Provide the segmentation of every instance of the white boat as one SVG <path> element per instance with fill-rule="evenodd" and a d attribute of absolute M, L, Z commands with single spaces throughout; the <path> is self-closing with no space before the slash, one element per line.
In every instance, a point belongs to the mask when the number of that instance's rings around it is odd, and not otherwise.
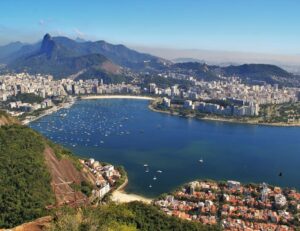
<path fill-rule="evenodd" d="M 157 170 L 158 173 L 162 173 L 162 171 L 161 170 Z"/>
<path fill-rule="evenodd" d="M 200 159 L 199 162 L 202 163 L 203 163 L 203 159 Z"/>
<path fill-rule="evenodd" d="M 148 164 L 144 164 L 144 167 L 148 167 Z"/>
<path fill-rule="evenodd" d="M 150 183 L 149 188 L 152 188 L 152 185 Z"/>
<path fill-rule="evenodd" d="M 156 175 L 155 177 L 154 175 L 153 180 L 157 180 Z"/>

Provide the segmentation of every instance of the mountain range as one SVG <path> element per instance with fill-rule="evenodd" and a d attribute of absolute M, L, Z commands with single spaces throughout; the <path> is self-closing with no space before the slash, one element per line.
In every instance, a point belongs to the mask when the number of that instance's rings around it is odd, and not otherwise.
<path fill-rule="evenodd" d="M 123 45 L 117 45 L 111 44 L 102 40 L 93 42 L 80 39 L 73 40 L 66 37 L 52 37 L 47 33 L 42 40 L 33 44 L 24 44 L 20 42 L 11 43 L 5 46 L 0 46 L 0 63 L 6 64 L 5 71 L 21 72 L 25 71 L 34 74 L 38 73 L 45 74 L 51 74 L 57 79 L 70 77 L 76 79 L 102 78 L 107 83 L 111 83 L 127 81 L 131 80 L 132 73 L 149 73 L 153 75 L 166 71 L 189 75 L 208 81 L 221 80 L 220 76 L 238 76 L 244 81 L 250 83 L 255 83 L 264 82 L 272 84 L 277 84 L 285 86 L 300 86 L 300 78 L 274 65 L 264 64 L 252 64 L 221 66 L 213 65 L 208 65 L 203 62 L 198 62 L 192 59 L 184 60 L 186 62 L 180 62 L 174 63 L 168 60 L 148 54 L 138 52 Z"/>
<path fill-rule="evenodd" d="M 136 71 L 157 68 L 164 65 L 164 60 L 154 56 L 137 52 L 128 48 L 123 45 L 115 45 L 102 41 L 93 42 L 80 40 L 73 40 L 66 37 L 52 37 L 47 33 L 41 42 L 30 44 L 15 43 L 0 47 L 0 61 L 6 64 L 6 68 L 11 71 L 20 72 L 25 71 L 32 73 L 50 74 L 57 78 L 64 78 L 73 75 L 79 74 L 80 78 L 85 78 L 93 76 L 116 76 L 124 74 L 124 70 L 128 68 L 132 69 Z"/>

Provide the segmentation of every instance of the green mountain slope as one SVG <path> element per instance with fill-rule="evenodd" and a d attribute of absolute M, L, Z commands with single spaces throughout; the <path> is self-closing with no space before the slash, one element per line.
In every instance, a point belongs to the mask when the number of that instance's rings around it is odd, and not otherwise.
<path fill-rule="evenodd" d="M 243 79 L 247 79 L 251 81 L 255 80 L 258 81 L 264 81 L 268 83 L 274 84 L 275 83 L 280 83 L 278 78 L 287 79 L 292 78 L 293 75 L 291 74 L 279 67 L 274 65 L 260 64 L 246 64 L 238 66 L 233 66 L 223 67 L 221 71 L 223 75 L 228 76 L 234 76 L 232 75 L 238 76 Z"/>
<path fill-rule="evenodd" d="M 52 192 L 50 184 L 51 178 L 45 164 L 44 158 L 42 154 L 45 146 L 44 139 L 38 134 L 32 130 L 26 127 L 18 125 L 6 125 L 0 127 L 0 212 L 0 227 L 11 227 L 21 223 L 27 221 L 37 218 L 45 214 L 45 206 L 54 202 L 54 195 Z"/>
<path fill-rule="evenodd" d="M 81 210 L 67 209 L 60 212 L 61 216 L 57 217 L 52 223 L 50 227 L 50 231 L 63 231 L 67 229 L 70 231 L 77 231 L 81 230 L 90 231 L 94 230 L 121 231 L 166 231 L 208 231 L 219 230 L 219 228 L 215 226 L 206 226 L 196 222 L 190 222 L 177 218 L 168 216 L 164 214 L 155 207 L 151 205 L 147 205 L 140 202 L 133 202 L 126 204 L 112 204 L 112 203 L 95 208 L 88 207 Z"/>
<path fill-rule="evenodd" d="M 0 111 L 0 127 L 4 125 L 8 125 L 11 124 L 9 125 L 15 124 L 19 124 L 19 121 L 14 118 L 10 117 L 7 113 L 1 110 Z"/>
<path fill-rule="evenodd" d="M 208 65 L 204 63 L 194 62 L 185 62 L 183 63 L 179 63 L 173 64 L 171 68 L 179 72 L 183 72 L 186 74 L 190 74 L 200 79 L 207 80 L 205 81 L 221 80 L 220 76 L 228 77 L 237 76 L 245 82 L 252 84 L 253 83 L 264 82 L 268 84 L 278 84 L 282 86 L 291 86 L 295 87 L 300 86 L 300 76 L 294 75 L 286 71 L 279 67 L 274 65 L 264 64 L 247 64 L 235 66 L 229 66 L 223 67 L 212 65 Z"/>

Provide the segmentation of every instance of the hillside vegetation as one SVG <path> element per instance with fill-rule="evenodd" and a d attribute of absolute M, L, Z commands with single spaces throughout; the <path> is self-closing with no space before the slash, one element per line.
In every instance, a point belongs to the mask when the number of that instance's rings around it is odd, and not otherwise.
<path fill-rule="evenodd" d="M 15 124 L 20 124 L 18 123 L 20 122 L 15 119 L 11 117 L 5 112 L 1 110 L 0 111 L 0 128 L 2 125 Z"/>
<path fill-rule="evenodd" d="M 43 137 L 29 128 L 24 126 L 16 125 L 6 125 L 0 127 L 0 201 L 0 227 L 11 227 L 27 221 L 35 219 L 41 216 L 45 215 L 45 206 L 54 203 L 54 195 L 52 192 L 50 184 L 51 178 L 45 164 L 43 153 L 45 146 Z"/>
<path fill-rule="evenodd" d="M 95 208 L 84 208 L 79 210 L 69 209 L 65 209 L 59 212 L 48 230 L 51 231 L 62 231 L 66 230 L 73 231 L 86 231 L 99 230 L 116 231 L 114 230 L 123 231 L 134 231 L 138 230 L 143 231 L 170 231 L 168 230 L 177 231 L 198 231 L 219 230 L 219 228 L 215 226 L 205 226 L 199 223 L 194 222 L 190 222 L 173 217 L 170 217 L 164 214 L 155 207 L 150 205 L 143 204 L 142 202 L 133 202 L 126 204 L 112 204 L 105 205 Z"/>

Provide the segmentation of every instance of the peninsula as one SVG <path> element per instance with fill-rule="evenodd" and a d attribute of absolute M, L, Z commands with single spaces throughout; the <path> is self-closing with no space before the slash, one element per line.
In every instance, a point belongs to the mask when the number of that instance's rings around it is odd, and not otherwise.
<path fill-rule="evenodd" d="M 261 109 L 259 114 L 255 116 L 239 116 L 221 115 L 218 113 L 209 112 L 195 109 L 196 107 L 186 106 L 193 101 L 177 103 L 171 105 L 171 101 L 166 98 L 161 99 L 157 99 L 149 103 L 149 109 L 156 112 L 165 113 L 172 115 L 185 117 L 190 118 L 194 118 L 202 120 L 214 121 L 234 123 L 238 123 L 255 125 L 276 126 L 287 126 L 289 127 L 300 126 L 300 102 L 291 103 L 287 103 L 276 105 L 265 105 L 261 106 Z"/>

